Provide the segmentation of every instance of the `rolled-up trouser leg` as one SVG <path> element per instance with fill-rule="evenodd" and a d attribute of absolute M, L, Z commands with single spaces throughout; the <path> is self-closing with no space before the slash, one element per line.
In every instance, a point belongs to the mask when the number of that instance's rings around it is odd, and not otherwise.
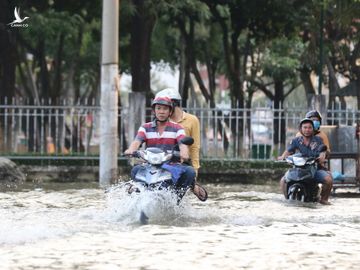
<path fill-rule="evenodd" d="M 180 165 L 178 166 L 184 166 L 182 167 L 186 170 L 185 171 L 181 176 L 178 181 L 177 186 L 187 189 L 188 188 L 191 186 L 193 186 L 195 181 L 196 173 L 193 167 L 192 166 Z"/>

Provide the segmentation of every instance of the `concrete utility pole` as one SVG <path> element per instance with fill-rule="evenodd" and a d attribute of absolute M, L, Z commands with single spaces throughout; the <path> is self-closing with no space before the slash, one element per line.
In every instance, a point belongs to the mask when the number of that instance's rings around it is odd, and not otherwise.
<path fill-rule="evenodd" d="M 119 16 L 119 0 L 103 0 L 102 29 L 102 55 L 101 78 L 101 106 L 100 129 L 101 134 L 100 143 L 100 159 L 99 182 L 100 186 L 104 187 L 108 186 L 117 179 L 118 167 L 117 163 L 118 153 L 118 139 L 117 135 L 118 123 L 118 94 L 119 90 L 118 79 L 118 48 Z"/>

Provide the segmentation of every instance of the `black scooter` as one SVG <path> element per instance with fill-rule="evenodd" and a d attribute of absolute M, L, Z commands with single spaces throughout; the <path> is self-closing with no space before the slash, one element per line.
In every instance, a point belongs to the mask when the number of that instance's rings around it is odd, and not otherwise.
<path fill-rule="evenodd" d="M 295 200 L 303 202 L 317 202 L 320 200 L 320 196 L 322 189 L 322 184 L 315 181 L 314 177 L 317 170 L 318 165 L 317 161 L 317 157 L 304 157 L 300 154 L 297 153 L 286 158 L 286 162 L 293 166 L 286 172 L 285 177 L 286 189 L 287 191 L 286 198 L 290 200 Z"/>

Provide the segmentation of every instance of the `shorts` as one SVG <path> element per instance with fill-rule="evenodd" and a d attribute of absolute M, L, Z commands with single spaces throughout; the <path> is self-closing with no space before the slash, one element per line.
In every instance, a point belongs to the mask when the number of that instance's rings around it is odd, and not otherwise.
<path fill-rule="evenodd" d="M 329 171 L 321 170 L 317 170 L 314 176 L 314 180 L 315 179 L 317 183 L 324 183 L 325 181 L 325 177 L 330 176 L 328 175 L 332 176 L 331 175 Z"/>

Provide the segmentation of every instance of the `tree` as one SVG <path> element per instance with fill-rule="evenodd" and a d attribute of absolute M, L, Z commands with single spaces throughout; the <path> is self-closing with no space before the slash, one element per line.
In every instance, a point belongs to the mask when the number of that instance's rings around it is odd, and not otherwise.
<path fill-rule="evenodd" d="M 331 107 L 336 98 L 336 94 L 340 87 L 337 77 L 340 75 L 350 81 L 356 81 L 359 76 L 359 69 L 356 64 L 356 61 L 359 57 L 359 26 L 358 19 L 360 15 L 360 2 L 356 0 L 347 0 L 343 1 L 335 0 L 327 0 L 329 1 L 309 2 L 306 8 L 301 9 L 302 18 L 301 27 L 301 36 L 303 40 L 307 45 L 307 49 L 302 59 L 301 77 L 307 94 L 319 94 L 311 83 L 310 76 L 313 73 L 323 77 L 328 77 L 324 82 L 329 88 L 329 100 L 328 107 Z M 344 98 L 340 97 L 343 109 L 346 106 Z M 323 62 L 325 66 L 320 66 Z M 322 56 L 319 55 L 322 51 Z"/>
<path fill-rule="evenodd" d="M 87 70 L 97 68 L 94 64 L 98 62 L 100 35 L 95 33 L 100 33 L 99 24 L 94 23 L 94 21 L 100 22 L 99 0 L 83 3 L 76 1 L 50 1 L 40 0 L 38 1 L 28 1 L 24 4 L 20 1 L 13 1 L 10 5 L 5 2 L 1 11 L 9 17 L 6 21 L 11 19 L 15 5 L 21 10 L 21 14 L 28 17 L 28 28 L 12 28 L 6 25 L 7 33 L 11 35 L 13 44 L 5 44 L 3 52 L 12 48 L 13 53 L 7 53 L 6 57 L 12 56 L 13 61 L 3 67 L 7 70 L 13 71 L 5 77 L 8 82 L 15 78 L 19 89 L 17 94 L 23 97 L 31 97 L 36 99 L 49 97 L 56 98 L 69 95 L 74 98 L 81 97 L 80 88 L 82 74 L 81 66 Z M 97 49 L 93 45 L 91 49 L 96 49 L 94 53 L 86 51 L 88 44 L 84 44 L 89 40 L 89 35 L 93 44 L 97 44 Z M 88 60 L 92 55 L 93 63 L 87 63 L 86 67 L 81 64 L 82 58 L 81 52 Z M 15 60 L 18 74 L 16 78 L 15 69 L 10 68 Z M 15 95 L 12 90 L 11 96 Z M 11 84 L 16 83 L 14 79 Z M 65 91 L 71 89 L 70 93 Z M 82 38 L 86 35 L 86 40 Z"/>
<path fill-rule="evenodd" d="M 13 20 L 13 14 L 14 6 L 6 0 L 1 0 L 0 3 L 0 68 L 0 100 L 2 101 L 4 97 L 13 97 L 15 92 L 15 72 L 17 56 L 16 55 L 17 40 L 16 37 L 18 29 L 11 29 L 7 24 Z"/>
<path fill-rule="evenodd" d="M 287 96 L 300 85 L 297 74 L 300 66 L 301 65 L 300 58 L 305 49 L 304 44 L 298 39 L 289 40 L 284 37 L 283 38 L 273 39 L 266 47 L 260 60 L 262 69 L 260 70 L 263 74 L 263 76 L 258 78 L 249 78 L 252 85 L 264 92 L 267 97 L 273 102 L 275 110 L 273 123 L 274 129 L 274 145 L 281 144 L 281 149 L 284 149 L 286 136 L 285 137 L 286 131 L 285 120 L 281 112 L 283 108 L 283 104 Z M 272 92 L 271 88 L 275 89 Z"/>
<path fill-rule="evenodd" d="M 27 28 L 17 29 L 14 33 L 16 44 L 13 46 L 17 68 L 12 71 L 17 83 L 17 92 L 12 91 L 6 95 L 12 96 L 17 95 L 36 104 L 43 102 L 49 103 L 51 98 L 53 104 L 60 102 L 60 98 L 69 97 L 75 99 L 86 96 L 95 96 L 98 89 L 99 67 L 100 22 L 96 17 L 100 15 L 99 10 L 94 8 L 93 4 L 98 7 L 100 1 L 93 1 L 89 3 L 66 2 L 38 1 L 29 1 L 24 4 L 14 0 L 13 6 L 4 6 L 8 14 L 16 6 L 22 10 L 21 14 L 29 17 Z M 29 151 L 41 148 L 31 138 L 34 134 L 33 128 L 40 125 L 33 124 L 39 119 L 30 119 L 29 124 L 29 129 L 23 132 L 29 132 Z M 96 82 L 91 85 L 91 94 L 86 87 L 85 78 L 88 73 L 93 73 Z M 56 128 L 52 127 L 50 136 L 54 137 Z M 11 79 L 11 73 L 6 77 Z M 13 31 L 8 27 L 9 32 Z"/>
<path fill-rule="evenodd" d="M 132 17 L 131 36 L 131 64 L 132 86 L 132 92 L 143 92 L 149 94 L 151 93 L 150 84 L 150 77 L 151 37 L 153 29 L 156 19 L 154 8 L 149 1 L 133 0 L 132 2 L 136 11 Z"/>
<path fill-rule="evenodd" d="M 348 0 L 346 1 L 330 1 L 326 7 L 325 27 L 324 28 L 326 45 L 327 50 L 324 55 L 325 63 L 328 72 L 329 98 L 328 108 L 334 102 L 338 91 L 340 90 L 340 86 L 337 77 L 340 76 L 347 79 L 349 84 L 357 85 L 358 91 L 360 91 L 360 64 L 356 62 L 360 57 L 359 43 L 360 39 L 359 27 L 360 9 L 360 2 Z M 343 109 L 346 108 L 346 103 L 344 97 L 340 96 L 340 101 Z M 360 104 L 358 102 L 358 108 L 360 108 Z M 359 100 L 359 94 L 357 96 Z"/>

